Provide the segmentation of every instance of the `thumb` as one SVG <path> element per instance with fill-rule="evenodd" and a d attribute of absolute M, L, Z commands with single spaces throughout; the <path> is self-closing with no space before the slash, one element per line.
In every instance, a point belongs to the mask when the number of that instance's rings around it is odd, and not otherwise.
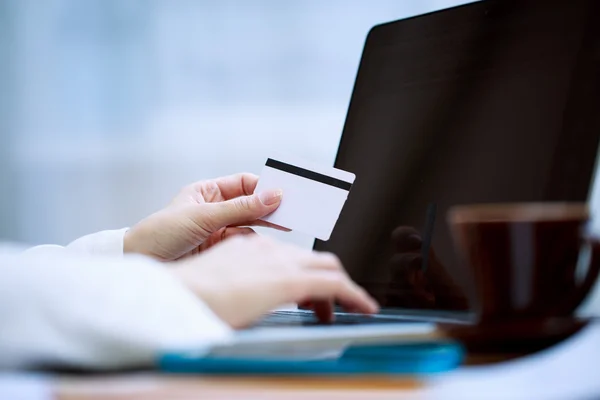
<path fill-rule="evenodd" d="M 212 210 L 211 215 L 211 224 L 214 229 L 219 229 L 230 225 L 239 224 L 259 219 L 275 211 L 280 205 L 282 194 L 282 190 L 270 190 L 248 196 L 243 196 L 217 203 L 209 203 Z"/>

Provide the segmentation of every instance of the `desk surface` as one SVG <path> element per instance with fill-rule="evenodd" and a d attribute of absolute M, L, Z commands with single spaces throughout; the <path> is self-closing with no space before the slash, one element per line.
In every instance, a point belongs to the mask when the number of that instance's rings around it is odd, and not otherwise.
<path fill-rule="evenodd" d="M 212 377 L 190 376 L 167 376 L 149 372 L 84 377 L 76 376 L 65 376 L 58 379 L 56 388 L 57 400 L 92 400 L 149 399 L 224 398 L 265 399 L 285 397 L 291 399 L 325 398 L 332 399 L 398 399 L 399 394 L 416 394 L 424 384 L 416 379 L 402 378 L 375 377 L 324 378 L 308 377 L 287 378 L 259 377 Z M 503 354 L 501 355 L 471 356 L 467 358 L 466 364 L 487 364 L 514 358 L 519 354 Z"/>
<path fill-rule="evenodd" d="M 409 392 L 419 388 L 422 384 L 416 380 L 380 378 L 329 378 L 325 379 L 311 378 L 242 378 L 224 377 L 220 378 L 204 377 L 185 377 L 177 376 L 169 377 L 152 374 L 133 374 L 110 377 L 84 378 L 67 378 L 59 380 L 56 393 L 59 400 L 142 399 L 177 399 L 197 397 L 202 399 L 221 398 L 267 399 L 284 396 L 291 399 L 306 399 L 310 397 L 345 398 L 355 399 L 362 398 L 397 398 L 399 392 Z"/>
<path fill-rule="evenodd" d="M 142 399 L 146 400 L 163 399 L 186 399 L 190 398 L 215 399 L 233 398 L 254 399 L 288 398 L 306 400 L 310 398 L 345 399 L 382 399 L 419 398 L 427 385 L 415 379 L 383 377 L 320 378 L 314 377 L 279 378 L 271 377 L 222 377 L 162 375 L 155 372 L 142 372 L 122 374 L 84 376 L 78 375 L 61 375 L 55 381 L 55 399 L 60 400 L 99 400 Z M 490 354 L 468 354 L 464 365 L 474 365 L 491 364 L 512 359 L 542 350 L 537 342 L 532 342 L 512 353 Z M 597 349 L 596 337 L 588 336 L 597 333 L 591 333 L 584 339 Z M 585 361 L 589 364 L 595 359 L 595 353 Z M 557 337 L 555 343 L 562 341 Z"/>

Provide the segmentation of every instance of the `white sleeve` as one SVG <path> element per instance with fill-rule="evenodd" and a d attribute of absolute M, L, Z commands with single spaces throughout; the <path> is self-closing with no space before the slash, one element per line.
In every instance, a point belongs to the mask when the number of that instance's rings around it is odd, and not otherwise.
<path fill-rule="evenodd" d="M 167 272 L 165 266 L 141 256 L 127 256 L 120 259 L 110 258 L 73 256 L 68 254 L 40 255 L 23 253 L 10 255 L 5 252 L 0 257 L 0 368 L 17 368 L 45 365 L 55 365 L 94 368 L 141 366 L 151 365 L 162 349 L 190 349 L 202 351 L 214 344 L 227 342 L 232 336 L 232 330 L 213 314 L 210 309 Z"/>
<path fill-rule="evenodd" d="M 62 253 L 66 250 L 72 254 L 78 254 L 120 257 L 123 256 L 123 244 L 124 236 L 128 229 L 126 228 L 116 230 L 107 230 L 84 236 L 75 240 L 64 247 L 57 245 L 39 245 L 26 250 L 27 253 L 34 254 L 42 254 L 46 255 L 51 254 Z"/>

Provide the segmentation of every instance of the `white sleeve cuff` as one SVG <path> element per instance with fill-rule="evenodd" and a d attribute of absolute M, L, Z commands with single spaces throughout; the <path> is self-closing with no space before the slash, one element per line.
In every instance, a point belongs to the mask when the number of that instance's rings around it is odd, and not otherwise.
<path fill-rule="evenodd" d="M 67 248 L 71 252 L 75 252 L 79 254 L 84 254 L 104 256 L 123 256 L 124 236 L 129 228 L 124 228 L 117 230 L 107 230 L 84 236 L 70 243 Z"/>
<path fill-rule="evenodd" d="M 62 253 L 67 249 L 69 254 L 80 255 L 104 256 L 115 257 L 123 257 L 124 236 L 129 228 L 124 228 L 117 230 L 107 230 L 87 235 L 77 239 L 69 244 L 65 247 L 57 245 L 41 245 L 30 248 L 25 251 L 29 254 L 50 255 L 58 253 Z"/>

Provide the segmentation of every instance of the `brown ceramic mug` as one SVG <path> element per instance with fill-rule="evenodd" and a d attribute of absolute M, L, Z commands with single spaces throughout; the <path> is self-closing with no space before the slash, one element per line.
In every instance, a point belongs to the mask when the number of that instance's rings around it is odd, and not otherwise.
<path fill-rule="evenodd" d="M 598 276 L 600 268 L 600 240 L 586 233 L 586 226 L 589 219 L 589 212 L 586 204 L 572 203 L 525 203 L 521 204 L 497 204 L 456 206 L 448 211 L 448 220 L 456 248 L 472 284 L 464 289 L 478 314 L 480 323 L 567 316 L 571 315 L 590 291 Z"/>

